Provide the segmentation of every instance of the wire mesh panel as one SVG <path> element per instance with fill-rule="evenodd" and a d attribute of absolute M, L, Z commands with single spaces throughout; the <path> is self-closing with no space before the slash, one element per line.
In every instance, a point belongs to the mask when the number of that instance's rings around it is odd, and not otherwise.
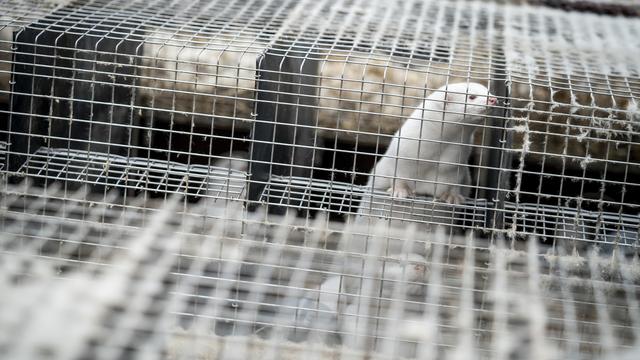
<path fill-rule="evenodd" d="M 228 168 L 220 167 L 216 168 L 199 165 L 191 165 L 162 161 L 152 161 L 134 157 L 108 156 L 103 153 L 73 150 L 40 148 L 33 154 L 27 160 L 17 173 L 35 179 L 52 179 L 75 183 L 76 187 L 86 185 L 99 185 L 107 189 L 124 189 L 136 195 L 137 192 L 149 192 L 172 193 L 207 196 L 217 198 L 241 199 L 244 195 L 246 179 L 242 172 Z"/>
<path fill-rule="evenodd" d="M 189 193 L 191 200 L 210 196 L 270 203 L 279 213 L 302 207 L 304 216 L 326 207 L 343 220 L 359 216 L 488 230 L 511 235 L 548 234 L 544 228 L 517 226 L 507 201 L 526 214 L 535 206 L 547 205 L 599 212 L 604 216 L 637 216 L 636 101 L 635 18 L 595 15 L 593 11 L 567 12 L 538 3 L 506 2 L 303 2 L 273 1 L 125 3 L 105 0 L 36 6 L 39 12 L 27 13 L 24 5 L 13 7 L 3 19 L 3 55 L 7 60 L 3 137 L 8 146 L 5 170 L 13 176 L 35 175 L 43 182 L 72 180 L 94 184 L 97 191 L 114 187 L 156 197 L 174 191 Z M 292 192 L 274 192 L 284 178 L 309 179 L 311 188 L 328 186 L 323 201 L 303 201 Z M 204 177 L 224 177 L 224 168 L 233 181 L 226 194 L 203 191 Z M 120 186 L 122 179 L 139 184 L 144 176 L 148 185 Z M 584 22 L 595 25 L 585 32 L 579 29 Z M 75 164 L 83 151 L 86 164 Z M 60 176 L 74 167 L 80 172 Z M 144 167 L 149 174 L 135 175 Z"/>
<path fill-rule="evenodd" d="M 323 357 L 596 358 L 638 356 L 638 269 L 640 237 L 639 58 L 640 7 L 632 1 L 460 0 L 439 1 L 291 0 L 156 0 L 0 1 L 0 181 L 2 208 L 2 262 L 8 267 L 1 286 L 12 294 L 1 302 L 30 316 L 2 315 L 2 334 L 30 334 L 0 341 L 0 350 L 14 358 L 69 358 L 156 357 L 181 358 Z M 59 327 L 66 327 L 73 342 L 54 342 Z M 35 307 L 44 298 L 54 299 L 52 313 Z M 65 313 L 79 321 L 68 327 Z"/>
<path fill-rule="evenodd" d="M 534 12 L 530 9 L 512 9 L 507 18 L 511 23 L 511 31 L 506 39 L 508 67 L 512 82 L 512 127 L 514 148 L 521 148 L 514 155 L 514 196 L 517 201 L 538 207 L 546 205 L 569 208 L 578 213 L 586 212 L 591 220 L 571 222 L 570 227 L 586 231 L 588 240 L 603 227 L 610 228 L 609 222 L 624 224 L 625 213 L 637 219 L 638 162 L 637 156 L 637 108 L 636 101 L 638 69 L 633 55 L 637 48 L 623 45 L 639 24 L 631 18 L 607 17 L 585 14 L 567 17 L 561 12 L 546 10 Z M 613 233 L 624 233 L 624 226 L 614 225 Z M 587 31 L 579 31 L 585 23 L 592 24 Z M 521 41 L 523 36 L 530 40 L 525 43 Z"/>
<path fill-rule="evenodd" d="M 311 222 L 291 217 L 263 217 L 234 206 L 219 206 L 210 210 L 207 217 L 182 209 L 179 199 L 125 201 L 115 192 L 97 196 L 80 189 L 70 194 L 61 187 L 36 188 L 26 183 L 6 189 L 2 202 L 1 245 L 3 308 L 0 318 L 0 345 L 6 358 L 59 359 L 90 358 L 246 359 L 266 356 L 274 358 L 521 358 L 544 359 L 589 358 L 637 358 L 640 350 L 640 263 L 615 253 L 570 254 L 534 241 L 509 243 L 485 241 L 471 233 L 464 237 L 450 237 L 439 231 L 428 235 L 414 228 L 389 228 L 383 221 L 374 228 L 347 227 L 320 217 Z M 357 236 L 367 238 L 366 252 L 346 251 Z"/>
<path fill-rule="evenodd" d="M 232 2 L 125 2 L 103 1 L 30 5 L 38 10 L 27 14 L 25 6 L 12 8 L 3 19 L 3 53 L 12 69 L 4 71 L 7 103 L 5 136 L 9 145 L 8 170 L 14 173 L 23 171 L 31 154 L 60 149 L 104 154 L 101 160 L 126 158 L 155 163 L 160 161 L 214 169 L 220 166 L 247 173 L 247 199 L 282 205 L 296 202 L 267 192 L 283 176 L 310 178 L 320 186 L 325 180 L 336 187 L 370 185 L 374 196 L 348 200 L 353 205 L 341 212 L 399 220 L 392 211 L 366 211 L 370 202 L 396 202 L 397 195 L 411 195 L 406 206 L 430 201 L 433 208 L 441 200 L 461 204 L 466 201 L 484 216 L 484 223 L 460 226 L 496 230 L 504 229 L 505 202 L 561 206 L 634 215 L 637 168 L 635 138 L 635 18 L 596 15 L 598 2 L 589 11 L 567 12 L 542 2 L 363 2 L 236 1 Z M 476 90 L 486 92 L 482 109 L 472 106 Z M 416 217 L 416 222 L 441 223 L 434 217 Z M 455 222 L 456 214 L 442 213 L 446 224 Z M 595 24 L 588 32 L 579 31 L 584 22 Z M 614 3 L 620 9 L 634 10 L 632 4 Z"/>

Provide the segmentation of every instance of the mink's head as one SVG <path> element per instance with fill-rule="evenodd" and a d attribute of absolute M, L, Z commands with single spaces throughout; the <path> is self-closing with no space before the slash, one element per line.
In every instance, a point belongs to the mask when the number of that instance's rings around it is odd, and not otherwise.
<path fill-rule="evenodd" d="M 479 115 L 487 114 L 490 109 L 497 104 L 497 99 L 484 85 L 477 83 L 453 83 L 444 86 L 435 91 L 429 98 L 433 100 L 438 101 L 443 111 L 447 114 L 452 114 L 451 118 L 458 118 L 468 120 L 477 119 Z"/>

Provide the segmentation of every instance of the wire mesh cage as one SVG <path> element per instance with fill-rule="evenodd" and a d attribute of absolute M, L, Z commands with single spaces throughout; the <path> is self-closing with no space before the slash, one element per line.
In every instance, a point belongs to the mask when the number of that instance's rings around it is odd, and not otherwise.
<path fill-rule="evenodd" d="M 23 323 L 10 313 L 0 321 L 4 336 L 0 346 L 11 358 L 136 357 L 198 358 L 313 357 L 609 358 L 639 355 L 640 121 L 639 102 L 640 8 L 634 1 L 504 0 L 485 1 L 243 0 L 133 1 L 111 0 L 0 1 L 0 186 L 2 193 L 4 288 L 9 294 L 4 307 L 33 319 Z M 67 332 L 75 342 L 55 342 L 67 315 L 77 319 Z M 54 311 L 38 310 L 36 299 L 53 298 Z"/>
<path fill-rule="evenodd" d="M 2 354 L 8 358 L 161 358 L 178 359 L 239 358 L 387 358 L 636 358 L 639 350 L 640 314 L 640 275 L 637 258 L 591 252 L 580 256 L 533 241 L 512 243 L 482 239 L 471 233 L 465 237 L 449 237 L 442 230 L 429 235 L 412 228 L 390 228 L 382 221 L 375 228 L 349 227 L 321 216 L 311 222 L 290 216 L 264 218 L 232 204 L 209 209 L 205 218 L 198 211 L 184 212 L 177 196 L 164 201 L 142 200 L 127 201 L 114 191 L 100 197 L 81 189 L 70 194 L 59 186 L 40 188 L 24 184 L 8 188 L 2 204 L 2 298 L 3 314 L 0 321 Z M 365 241 L 366 252 L 353 251 L 352 242 Z"/>

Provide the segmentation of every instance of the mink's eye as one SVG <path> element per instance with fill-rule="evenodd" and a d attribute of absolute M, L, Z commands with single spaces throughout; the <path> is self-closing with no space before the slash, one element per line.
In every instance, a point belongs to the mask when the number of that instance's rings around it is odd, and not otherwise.
<path fill-rule="evenodd" d="M 471 95 L 470 94 L 469 99 L 472 100 L 476 99 L 476 95 Z"/>

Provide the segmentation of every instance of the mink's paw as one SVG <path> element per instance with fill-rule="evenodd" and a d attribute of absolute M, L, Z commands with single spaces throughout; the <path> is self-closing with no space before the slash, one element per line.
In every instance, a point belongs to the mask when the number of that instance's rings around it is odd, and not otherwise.
<path fill-rule="evenodd" d="M 465 199 L 465 197 L 460 194 L 459 193 L 450 191 L 445 191 L 439 198 L 439 200 L 452 204 L 459 205 L 464 203 Z"/>
<path fill-rule="evenodd" d="M 402 182 L 403 183 L 397 183 L 392 187 L 387 190 L 392 196 L 392 197 L 402 199 L 407 198 L 414 195 L 413 191 L 411 190 L 407 184 Z"/>

